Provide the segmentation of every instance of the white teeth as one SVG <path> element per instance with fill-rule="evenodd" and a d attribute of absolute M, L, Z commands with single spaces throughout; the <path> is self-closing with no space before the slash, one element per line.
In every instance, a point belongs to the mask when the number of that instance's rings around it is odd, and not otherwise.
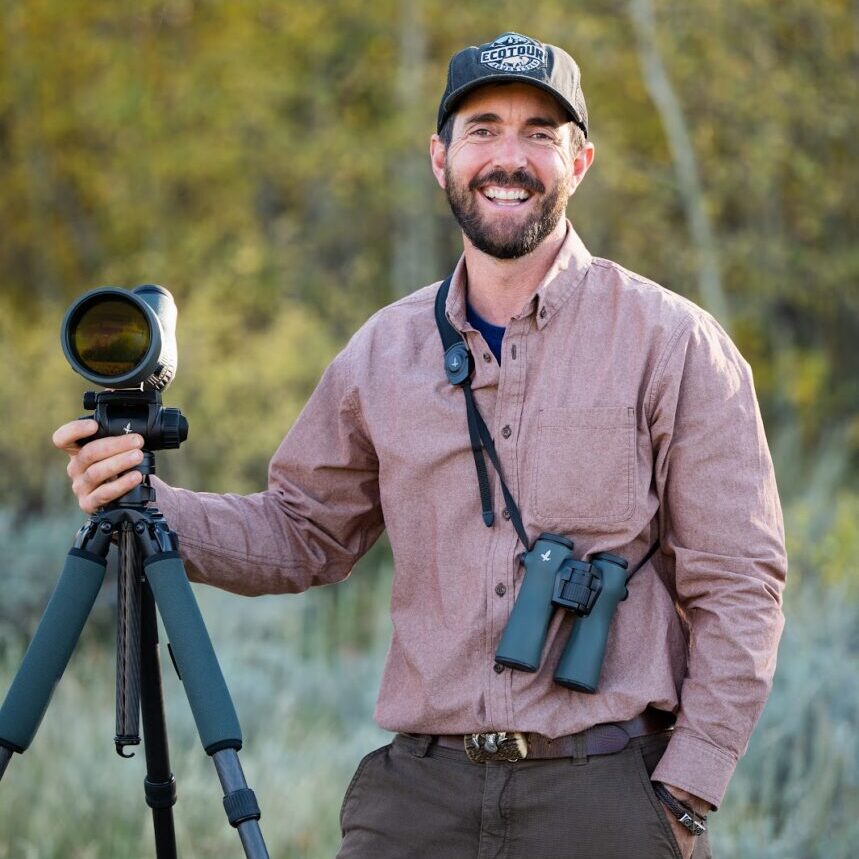
<path fill-rule="evenodd" d="M 484 195 L 490 199 L 511 200 L 525 200 L 529 198 L 530 194 L 526 190 L 519 188 L 503 188 L 493 186 L 483 189 Z"/>

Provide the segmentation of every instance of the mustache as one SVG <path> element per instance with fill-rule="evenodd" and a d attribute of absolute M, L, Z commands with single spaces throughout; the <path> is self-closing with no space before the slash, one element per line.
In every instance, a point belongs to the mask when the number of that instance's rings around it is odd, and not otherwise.
<path fill-rule="evenodd" d="M 489 172 L 470 181 L 468 186 L 469 190 L 474 191 L 485 185 L 494 185 L 500 187 L 520 187 L 535 193 L 545 193 L 545 186 L 538 179 L 525 171 L 520 169 L 510 173 L 497 169 Z"/>

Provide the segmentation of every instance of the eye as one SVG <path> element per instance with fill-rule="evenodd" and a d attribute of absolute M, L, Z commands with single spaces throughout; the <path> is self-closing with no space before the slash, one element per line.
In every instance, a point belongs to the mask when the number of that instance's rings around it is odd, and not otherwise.
<path fill-rule="evenodd" d="M 490 129 L 483 127 L 479 127 L 474 129 L 469 133 L 473 136 L 477 136 L 484 137 L 491 136 L 491 132 Z"/>

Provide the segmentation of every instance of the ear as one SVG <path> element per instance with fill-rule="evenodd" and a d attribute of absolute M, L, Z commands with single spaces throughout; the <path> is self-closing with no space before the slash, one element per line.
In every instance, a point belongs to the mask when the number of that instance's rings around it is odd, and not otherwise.
<path fill-rule="evenodd" d="M 430 154 L 432 170 L 440 187 L 443 189 L 446 187 L 445 175 L 446 153 L 446 147 L 438 134 L 433 134 L 430 141 Z"/>
<path fill-rule="evenodd" d="M 593 162 L 595 155 L 595 149 L 594 144 L 590 142 L 586 142 L 573 161 L 569 189 L 571 195 L 582 180 Z"/>

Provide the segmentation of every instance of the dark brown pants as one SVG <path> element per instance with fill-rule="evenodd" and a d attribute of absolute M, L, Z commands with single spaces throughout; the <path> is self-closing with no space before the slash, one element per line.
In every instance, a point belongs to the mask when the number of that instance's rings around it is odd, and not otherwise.
<path fill-rule="evenodd" d="M 659 799 L 654 795 L 649 778 L 671 735 L 664 733 L 633 739 L 623 752 L 575 760 L 571 758 L 480 764 L 471 763 L 463 753 L 398 734 L 390 744 L 368 754 L 360 763 L 346 792 L 341 812 L 342 843 L 336 859 L 664 859 L 682 859 Z M 699 838 L 693 859 L 712 859 L 706 835 Z"/>

